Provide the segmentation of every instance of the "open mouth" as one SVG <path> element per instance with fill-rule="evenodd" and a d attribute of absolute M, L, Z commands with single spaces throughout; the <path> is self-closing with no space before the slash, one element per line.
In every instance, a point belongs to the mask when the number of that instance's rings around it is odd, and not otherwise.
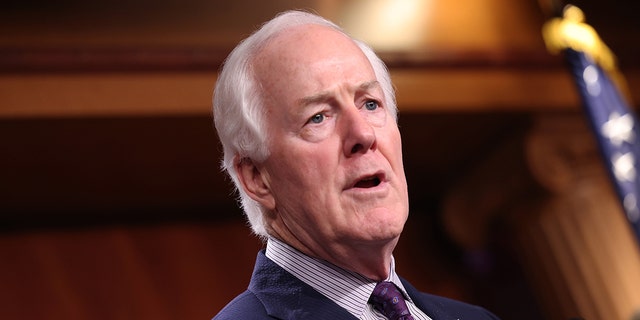
<path fill-rule="evenodd" d="M 376 176 L 372 176 L 358 181 L 354 186 L 354 188 L 370 188 L 378 186 L 381 182 L 381 181 L 380 177 Z"/>

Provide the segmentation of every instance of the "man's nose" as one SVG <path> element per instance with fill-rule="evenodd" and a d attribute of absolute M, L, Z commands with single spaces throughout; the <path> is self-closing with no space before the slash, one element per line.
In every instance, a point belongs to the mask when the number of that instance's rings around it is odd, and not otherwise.
<path fill-rule="evenodd" d="M 361 153 L 365 153 L 376 145 L 376 138 L 375 131 L 372 125 L 370 124 L 365 115 L 366 111 L 353 107 L 343 113 L 343 121 L 342 125 L 344 130 L 344 138 L 343 153 L 348 157 Z"/>

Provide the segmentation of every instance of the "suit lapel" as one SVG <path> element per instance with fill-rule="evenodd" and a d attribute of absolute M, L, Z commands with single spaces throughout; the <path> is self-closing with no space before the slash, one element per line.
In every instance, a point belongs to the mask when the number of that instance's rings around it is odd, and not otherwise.
<path fill-rule="evenodd" d="M 262 303 L 270 316 L 280 319 L 356 319 L 353 315 L 330 300 L 280 267 L 264 255 L 264 250 L 258 254 L 255 267 L 249 287 L 249 290 L 255 294 Z"/>
<path fill-rule="evenodd" d="M 444 307 L 433 299 L 429 299 L 427 295 L 421 292 L 414 287 L 407 281 L 405 279 L 401 278 L 404 287 L 408 294 L 419 309 L 426 313 L 431 319 L 438 320 L 458 320 L 456 316 L 455 318 L 451 313 L 446 311 Z"/>

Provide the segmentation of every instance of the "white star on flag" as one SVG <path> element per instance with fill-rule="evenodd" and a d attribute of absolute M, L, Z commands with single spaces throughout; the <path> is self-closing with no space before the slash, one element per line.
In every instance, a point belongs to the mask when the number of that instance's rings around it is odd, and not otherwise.
<path fill-rule="evenodd" d="M 634 122 L 633 118 L 631 114 L 627 113 L 621 116 L 618 112 L 612 112 L 609 117 L 608 121 L 603 124 L 601 129 L 602 135 L 608 138 L 614 145 L 619 146 L 624 142 L 632 143 L 635 137 L 633 130 Z"/>
<path fill-rule="evenodd" d="M 621 154 L 617 154 L 613 156 L 612 161 L 615 176 L 618 180 L 623 181 L 634 181 L 636 176 L 635 161 L 633 154 L 629 152 L 623 155 Z"/>

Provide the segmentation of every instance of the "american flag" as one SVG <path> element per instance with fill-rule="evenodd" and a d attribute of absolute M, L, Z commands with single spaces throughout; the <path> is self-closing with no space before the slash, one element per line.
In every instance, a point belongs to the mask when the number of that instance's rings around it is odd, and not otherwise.
<path fill-rule="evenodd" d="M 607 73 L 584 52 L 568 48 L 564 50 L 565 57 L 570 66 L 582 100 L 584 109 L 588 117 L 598 142 L 599 147 L 627 217 L 638 239 L 640 239 L 640 171 L 638 165 L 640 161 L 640 128 L 636 116 Z"/>

